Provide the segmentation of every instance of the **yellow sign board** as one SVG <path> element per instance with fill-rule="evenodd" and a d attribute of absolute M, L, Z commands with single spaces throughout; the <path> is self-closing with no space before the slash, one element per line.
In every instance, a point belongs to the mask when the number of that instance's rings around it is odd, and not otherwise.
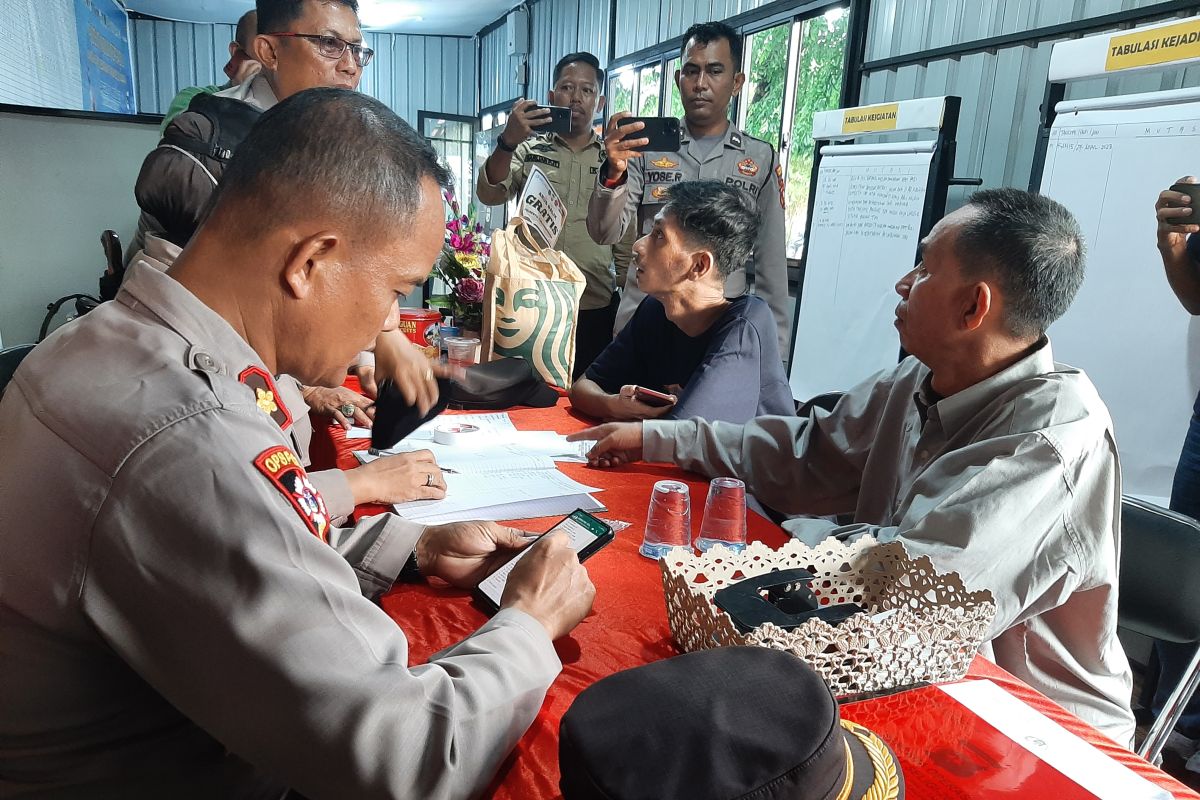
<path fill-rule="evenodd" d="M 842 133 L 848 133 L 873 132 L 895 130 L 897 126 L 899 104 L 895 103 L 885 104 L 847 109 L 843 111 Z"/>
<path fill-rule="evenodd" d="M 1155 65 L 1200 57 L 1200 19 L 1192 19 L 1182 23 L 1111 37 L 1104 71 L 1113 71 Z"/>

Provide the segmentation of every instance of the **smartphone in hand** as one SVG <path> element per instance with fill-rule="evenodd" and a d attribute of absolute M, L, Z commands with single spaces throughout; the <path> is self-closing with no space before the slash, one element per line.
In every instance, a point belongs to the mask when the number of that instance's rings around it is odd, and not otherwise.
<path fill-rule="evenodd" d="M 548 122 L 535 126 L 534 130 L 539 133 L 548 133 L 571 134 L 571 111 L 569 107 L 551 106 L 537 106 L 530 111 L 549 110 L 550 118 Z"/>
<path fill-rule="evenodd" d="M 1180 225 L 1187 225 L 1200 224 L 1200 213 L 1196 210 L 1200 208 L 1200 184 L 1186 183 L 1176 183 L 1169 187 L 1171 191 L 1187 195 L 1191 198 L 1190 209 L 1191 207 L 1191 214 L 1187 216 L 1182 216 L 1171 220 L 1171 224 Z"/>
<path fill-rule="evenodd" d="M 559 522 L 543 536 L 559 531 L 566 532 L 581 563 L 611 542 L 616 537 L 610 525 L 579 508 Z M 498 611 L 508 577 L 515 565 L 535 545 L 531 544 L 481 582 L 475 590 L 475 598 L 492 613 Z"/>
<path fill-rule="evenodd" d="M 656 408 L 674 405 L 676 401 L 671 395 L 640 386 L 635 386 L 634 393 L 634 399 L 645 404 Z"/>
<path fill-rule="evenodd" d="M 629 124 L 636 122 L 642 122 L 646 126 L 641 130 L 623 134 L 623 139 L 649 138 L 649 145 L 636 148 L 638 152 L 678 152 L 681 148 L 681 131 L 679 119 L 672 117 L 630 117 L 621 120 L 619 124 L 622 128 Z"/>

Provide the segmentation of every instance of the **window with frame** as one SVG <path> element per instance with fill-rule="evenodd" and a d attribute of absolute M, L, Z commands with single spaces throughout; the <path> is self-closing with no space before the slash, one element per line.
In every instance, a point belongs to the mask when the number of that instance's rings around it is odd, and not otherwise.
<path fill-rule="evenodd" d="M 470 204 L 473 198 L 474 158 L 476 118 L 435 112 L 419 111 L 418 116 L 419 130 L 437 153 L 440 160 L 452 173 L 455 196 L 464 207 Z"/>
<path fill-rule="evenodd" d="M 781 16 L 738 31 L 743 35 L 743 68 L 747 78 L 740 97 L 734 99 L 736 124 L 747 133 L 775 145 L 784 172 L 786 245 L 788 259 L 796 260 L 802 257 L 814 152 L 811 137 L 813 114 L 839 107 L 849 26 L 849 11 L 843 1 L 802 16 Z M 672 49 L 646 60 L 620 67 L 611 72 L 608 88 L 608 114 L 626 110 L 645 117 L 661 114 L 683 118 L 684 110 L 674 75 L 681 65 L 677 50 Z"/>

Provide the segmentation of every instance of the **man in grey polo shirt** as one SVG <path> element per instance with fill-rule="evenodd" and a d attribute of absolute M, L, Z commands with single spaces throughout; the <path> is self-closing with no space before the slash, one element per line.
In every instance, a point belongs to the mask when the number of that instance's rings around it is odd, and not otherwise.
<path fill-rule="evenodd" d="M 691 180 L 714 180 L 743 189 L 755 202 L 761 219 L 760 230 L 749 264 L 753 267 L 754 293 L 766 301 L 778 327 L 780 353 L 789 352 L 792 311 L 787 282 L 782 167 L 772 145 L 741 132 L 727 119 L 730 100 L 741 91 L 746 76 L 739 69 L 742 53 L 742 37 L 722 22 L 694 24 L 684 35 L 680 67 L 675 76 L 686 114 L 681 122 L 682 146 L 679 152 L 642 152 L 632 149 L 649 143 L 636 135 L 643 123 L 619 124 L 631 114 L 624 112 L 612 115 L 605 134 L 606 160 L 589 203 L 587 226 L 592 238 L 601 243 L 615 243 L 635 219 L 639 238 L 649 233 L 670 184 Z M 644 297 L 631 273 L 627 278 L 617 318 L 618 330 L 626 324 Z M 730 300 L 748 292 L 747 268 L 739 267 L 726 279 L 725 294 Z"/>
<path fill-rule="evenodd" d="M 667 461 L 711 475 L 738 475 L 761 502 L 790 514 L 853 514 L 853 524 L 839 526 L 825 519 L 799 518 L 783 523 L 793 535 L 813 546 L 829 536 L 846 538 L 868 533 L 881 540 L 900 539 L 912 555 L 928 554 L 937 568 L 958 572 L 969 587 L 990 589 L 996 599 L 997 615 L 983 652 L 1004 668 L 1125 746 L 1132 742 L 1131 671 L 1116 634 L 1121 482 L 1111 420 L 1091 381 L 1079 370 L 1054 362 L 1045 329 L 1067 309 L 1083 279 L 1084 245 L 1076 222 L 1064 207 L 1048 199 L 1013 189 L 983 191 L 937 224 L 922 243 L 922 262 L 897 283 L 896 323 L 902 345 L 913 357 L 852 387 L 829 413 L 815 408 L 807 418 L 760 417 L 743 426 L 695 421 L 607 424 L 576 436 L 600 440 L 590 455 L 593 464 L 614 465 L 636 458 Z"/>

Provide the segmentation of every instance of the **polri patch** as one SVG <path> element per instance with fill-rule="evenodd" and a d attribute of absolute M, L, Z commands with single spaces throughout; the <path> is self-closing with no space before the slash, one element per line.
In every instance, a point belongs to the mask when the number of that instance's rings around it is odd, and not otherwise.
<path fill-rule="evenodd" d="M 279 425 L 280 429 L 286 431 L 293 421 L 291 414 L 284 404 L 271 377 L 267 371 L 259 367 L 251 365 L 244 369 L 238 376 L 238 380 L 249 388 L 254 393 L 256 405 L 262 411 L 273 419 Z"/>
<path fill-rule="evenodd" d="M 328 542 L 330 519 L 324 500 L 309 479 L 297 456 L 287 446 L 274 446 L 262 452 L 253 463 L 281 492 L 297 512 L 310 531 L 324 542 Z"/>
<path fill-rule="evenodd" d="M 746 158 L 737 164 L 738 171 L 743 175 L 750 177 L 753 177 L 757 175 L 759 171 L 759 166 L 752 158 Z"/>

